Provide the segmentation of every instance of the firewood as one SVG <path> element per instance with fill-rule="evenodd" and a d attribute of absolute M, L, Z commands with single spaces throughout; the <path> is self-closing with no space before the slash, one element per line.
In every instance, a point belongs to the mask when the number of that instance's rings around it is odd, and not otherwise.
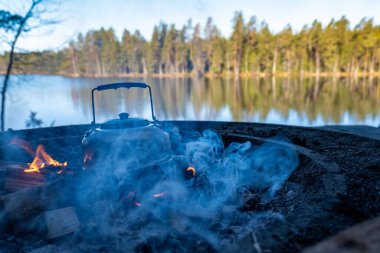
<path fill-rule="evenodd" d="M 0 197 L 0 206 L 2 210 L 0 218 L 0 226 L 6 228 L 10 227 L 13 233 L 19 235 L 31 233 L 40 233 L 39 231 L 44 230 L 44 212 L 70 206 L 75 202 L 75 198 L 73 196 L 73 187 L 75 184 L 71 177 L 60 177 L 60 178 L 42 185 L 36 186 L 12 193 L 4 195 Z M 5 236 L 0 233 L 0 237 L 2 238 Z M 65 219 L 61 217 L 60 219 Z"/>
<path fill-rule="evenodd" d="M 43 184 L 47 181 L 53 179 L 57 177 L 63 177 L 67 175 L 71 175 L 74 173 L 73 170 L 66 168 L 62 171 L 63 168 L 59 166 L 47 166 L 42 169 L 40 173 L 36 172 L 24 172 L 28 168 L 28 164 L 23 163 L 19 163 L 7 161 L 0 161 L 0 191 L 4 191 L 9 193 L 21 190 L 27 188 Z"/>
<path fill-rule="evenodd" d="M 27 173 L 23 171 L 27 168 L 27 164 L 18 163 L 12 162 L 0 161 L 0 190 L 7 192 L 13 192 L 21 190 L 27 188 L 45 183 L 45 175 L 38 173 Z"/>
<path fill-rule="evenodd" d="M 6 170 L 8 168 L 17 170 L 26 169 L 28 166 L 29 165 L 25 163 L 21 163 L 10 161 L 8 161 L 0 160 L 0 171 Z"/>
<path fill-rule="evenodd" d="M 71 185 L 69 178 L 60 178 L 45 184 L 33 187 L 12 193 L 4 195 L 0 197 L 0 204 L 2 204 L 7 215 L 12 223 L 17 222 L 21 222 L 32 218 L 42 213 L 43 211 L 55 209 L 63 206 L 68 203 L 71 195 L 70 187 Z"/>
<path fill-rule="evenodd" d="M 14 192 L 22 190 L 31 187 L 44 184 L 46 176 L 42 174 L 38 173 L 27 173 L 22 170 L 16 170 L 8 169 L 6 175 L 4 182 L 4 188 L 3 188 L 5 192 Z"/>
<path fill-rule="evenodd" d="M 46 239 L 52 239 L 74 232 L 78 231 L 80 228 L 80 223 L 78 218 L 72 207 L 63 208 L 50 211 L 46 211 L 43 215 L 47 233 L 46 234 Z"/>
<path fill-rule="evenodd" d="M 46 211 L 35 217 L 28 220 L 24 220 L 23 222 L 16 222 L 12 224 L 12 231 L 15 235 L 20 236 L 30 234 L 34 234 L 41 238 L 49 239 L 53 239 L 62 236 L 78 231 L 80 228 L 80 223 L 78 218 L 75 212 L 72 207 L 66 207 L 64 208 L 56 209 L 54 210 Z"/>
<path fill-rule="evenodd" d="M 380 252 L 380 217 L 374 219 L 366 221 L 343 231 L 337 235 L 331 238 L 321 242 L 314 246 L 305 250 L 304 253 L 376 253 Z"/>
<path fill-rule="evenodd" d="M 79 220 L 71 209 L 55 210 L 69 206 L 80 206 L 84 203 L 78 199 L 78 193 L 83 193 L 83 190 L 88 188 L 86 184 L 80 184 L 93 173 L 78 172 L 72 175 L 68 174 L 60 176 L 44 184 L 1 196 L 0 199 L 0 209 L 2 209 L 3 217 L 0 217 L 0 223 L 3 222 L 6 226 L 10 226 L 13 233 L 17 235 L 32 233 L 40 234 L 45 226 L 48 234 L 46 238 L 53 238 L 77 230 L 79 226 Z M 54 220 L 55 215 L 58 220 Z"/>

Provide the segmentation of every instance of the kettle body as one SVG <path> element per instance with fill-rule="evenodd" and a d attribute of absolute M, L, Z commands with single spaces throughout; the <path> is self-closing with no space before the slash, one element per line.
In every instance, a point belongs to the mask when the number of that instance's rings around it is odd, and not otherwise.
<path fill-rule="evenodd" d="M 153 101 L 150 86 L 144 83 L 117 83 L 115 84 L 108 84 L 99 86 L 92 91 L 92 98 L 93 120 L 91 125 L 91 129 L 86 132 L 82 140 L 82 149 L 84 153 L 83 160 L 83 169 L 88 169 L 97 166 L 108 166 L 110 163 L 115 170 L 127 168 L 138 168 L 161 163 L 170 160 L 172 156 L 172 152 L 169 134 L 161 128 L 159 123 L 154 115 L 153 106 Z M 136 118 L 130 118 L 128 113 L 119 113 L 119 119 L 113 119 L 100 124 L 95 124 L 94 91 L 100 91 L 109 89 L 128 88 L 134 87 L 141 88 L 149 88 L 152 114 L 152 122 L 146 119 Z"/>

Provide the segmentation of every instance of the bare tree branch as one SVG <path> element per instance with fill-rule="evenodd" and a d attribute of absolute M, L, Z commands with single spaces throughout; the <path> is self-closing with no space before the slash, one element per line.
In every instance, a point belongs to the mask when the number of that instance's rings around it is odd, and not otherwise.
<path fill-rule="evenodd" d="M 10 39 L 10 50 L 8 58 L 8 63 L 1 91 L 2 98 L 1 103 L 1 113 L 0 117 L 1 125 L 1 131 L 5 131 L 5 108 L 7 89 L 8 91 L 9 79 L 14 65 L 16 45 L 20 36 L 24 33 L 42 25 L 54 24 L 58 22 L 57 21 L 45 19 L 42 18 L 42 14 L 47 12 L 46 6 L 41 4 L 48 2 L 48 0 L 32 0 L 24 16 L 17 14 L 12 14 L 7 11 L 0 10 L 0 28 L 4 29 L 6 32 L 13 31 L 15 32 L 14 36 Z M 35 19 L 36 23 L 34 25 L 33 23 L 29 24 L 32 19 Z"/>

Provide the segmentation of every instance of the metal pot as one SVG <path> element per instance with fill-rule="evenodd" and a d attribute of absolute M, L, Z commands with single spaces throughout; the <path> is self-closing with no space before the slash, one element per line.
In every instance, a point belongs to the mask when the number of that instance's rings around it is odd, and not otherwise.
<path fill-rule="evenodd" d="M 91 129 L 85 133 L 82 142 L 82 148 L 84 152 L 83 168 L 87 169 L 92 167 L 100 162 L 104 162 L 117 164 L 118 168 L 127 166 L 135 168 L 155 165 L 170 160 L 172 156 L 169 134 L 161 128 L 159 123 L 154 114 L 153 101 L 151 87 L 144 83 L 124 82 L 126 83 L 116 83 L 101 85 L 92 90 L 92 108 L 93 120 L 91 124 Z M 96 124 L 96 119 L 94 101 L 94 95 L 95 91 L 102 91 L 112 89 L 118 89 L 121 88 L 140 88 L 149 90 L 152 117 L 151 121 L 140 118 L 130 118 L 128 113 L 124 112 L 119 114 L 119 119 L 113 119 L 100 124 Z"/>

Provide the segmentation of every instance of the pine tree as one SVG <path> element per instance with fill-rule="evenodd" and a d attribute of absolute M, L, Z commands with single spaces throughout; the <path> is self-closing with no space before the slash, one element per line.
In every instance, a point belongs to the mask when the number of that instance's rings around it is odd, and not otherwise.
<path fill-rule="evenodd" d="M 204 47 L 203 40 L 201 37 L 201 29 L 200 24 L 197 24 L 194 29 L 192 38 L 190 42 L 190 58 L 193 68 L 192 70 L 195 75 L 199 76 L 204 74 L 205 68 L 205 53 L 203 47 Z"/>
<path fill-rule="evenodd" d="M 211 17 L 208 18 L 203 31 L 198 23 L 194 28 L 191 20 L 179 30 L 173 25 L 169 26 L 162 22 L 154 27 L 150 40 L 146 41 L 139 31 L 130 32 L 126 28 L 122 33 L 120 41 L 112 28 L 107 29 L 91 30 L 84 34 L 80 34 L 63 49 L 56 52 L 52 51 L 24 53 L 15 53 L 15 70 L 33 73 L 49 73 L 103 76 L 101 75 L 164 73 L 201 75 L 205 74 L 218 75 L 225 73 L 237 76 L 242 73 L 263 74 L 288 74 L 299 73 L 303 78 L 307 72 L 319 76 L 322 72 L 337 75 L 341 73 L 357 76 L 361 73 L 374 76 L 380 69 L 380 26 L 375 24 L 372 19 L 364 19 L 351 30 L 348 19 L 344 16 L 337 20 L 332 20 L 328 25 L 324 26 L 316 20 L 309 26 L 305 25 L 299 32 L 294 32 L 289 25 L 279 32 L 273 33 L 265 22 L 259 24 L 254 16 L 245 24 L 242 12 L 236 12 L 232 21 L 232 34 L 227 38 L 223 37 Z M 8 56 L 6 51 L 0 58 L 0 70 L 4 70 L 4 65 Z"/>
<path fill-rule="evenodd" d="M 321 23 L 316 20 L 315 20 L 312 25 L 312 26 L 310 30 L 310 35 L 311 35 L 309 43 L 309 49 L 311 53 L 312 60 L 314 63 L 316 76 L 320 76 L 319 75 L 321 71 L 321 43 L 322 31 L 322 27 Z"/>
<path fill-rule="evenodd" d="M 245 34 L 244 27 L 244 22 L 242 12 L 236 12 L 233 21 L 233 31 L 230 39 L 229 48 L 229 56 L 231 60 L 232 64 L 232 68 L 235 76 L 238 76 L 242 59 L 244 53 L 243 51 L 244 47 L 243 46 Z"/>

